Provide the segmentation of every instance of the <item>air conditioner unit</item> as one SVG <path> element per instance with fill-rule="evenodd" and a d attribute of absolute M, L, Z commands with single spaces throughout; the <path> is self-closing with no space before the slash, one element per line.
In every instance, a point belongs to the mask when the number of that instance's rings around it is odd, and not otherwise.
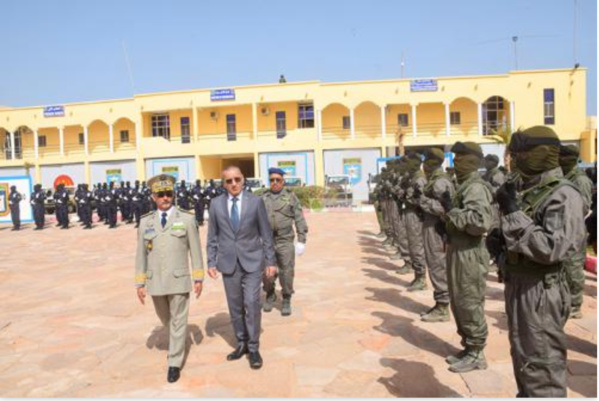
<path fill-rule="evenodd" d="M 217 120 L 219 117 L 219 113 L 215 111 L 211 111 L 210 114 L 210 118 L 214 120 Z"/>
<path fill-rule="evenodd" d="M 268 116 L 270 113 L 270 108 L 268 106 L 264 106 L 260 108 L 261 115 L 266 116 Z"/>

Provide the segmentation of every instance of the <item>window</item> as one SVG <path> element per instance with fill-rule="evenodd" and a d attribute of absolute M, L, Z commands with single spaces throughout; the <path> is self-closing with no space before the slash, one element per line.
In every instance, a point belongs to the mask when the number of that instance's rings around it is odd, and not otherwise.
<path fill-rule="evenodd" d="M 281 139 L 285 137 L 286 135 L 286 115 L 285 111 L 277 111 L 276 114 L 276 123 L 277 139 Z"/>
<path fill-rule="evenodd" d="M 182 143 L 190 143 L 190 121 L 189 117 L 181 117 L 180 121 L 181 125 L 181 139 Z"/>
<path fill-rule="evenodd" d="M 351 129 L 351 125 L 350 116 L 343 116 L 342 121 L 343 130 L 344 129 Z"/>
<path fill-rule="evenodd" d="M 226 117 L 227 135 L 227 139 L 228 141 L 232 141 L 236 140 L 236 115 L 234 114 L 227 114 Z"/>
<path fill-rule="evenodd" d="M 450 112 L 450 124 L 453 125 L 460 125 L 461 123 L 461 117 L 460 112 Z"/>
<path fill-rule="evenodd" d="M 79 145 L 83 145 L 85 144 L 85 140 L 84 135 L 83 133 L 79 133 L 78 135 Z"/>
<path fill-rule="evenodd" d="M 302 129 L 303 128 L 314 128 L 314 111 L 313 104 L 299 104 L 298 107 L 298 116 L 299 114 L 298 128 Z"/>
<path fill-rule="evenodd" d="M 162 137 L 166 139 L 170 139 L 170 119 L 168 114 L 156 114 L 151 116 L 152 128 L 152 137 Z"/>
<path fill-rule="evenodd" d="M 544 124 L 551 125 L 555 124 L 555 112 L 554 93 L 554 89 L 544 89 Z"/>
<path fill-rule="evenodd" d="M 46 147 L 47 145 L 47 137 L 44 135 L 40 136 L 38 136 L 38 146 L 41 147 Z"/>
<path fill-rule="evenodd" d="M 127 130 L 121 130 L 120 133 L 120 142 L 123 143 L 128 143 L 129 141 L 129 131 Z"/>
<path fill-rule="evenodd" d="M 398 114 L 398 125 L 401 127 L 407 127 L 409 124 L 408 114 L 406 113 L 402 113 Z"/>

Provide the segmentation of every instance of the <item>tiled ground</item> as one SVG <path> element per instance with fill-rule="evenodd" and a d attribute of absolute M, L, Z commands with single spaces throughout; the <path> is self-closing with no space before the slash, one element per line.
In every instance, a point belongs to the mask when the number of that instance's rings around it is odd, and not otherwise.
<path fill-rule="evenodd" d="M 136 232 L 130 224 L 111 231 L 102 225 L 90 231 L 76 227 L 65 232 L 50 225 L 43 232 L 32 231 L 29 223 L 23 231 L 12 233 L 7 225 L 0 228 L 0 390 L 2 397 L 168 397 L 239 396 L 254 397 L 367 396 L 374 397 L 423 396 L 510 397 L 515 395 L 503 307 L 502 286 L 490 275 L 486 307 L 490 333 L 486 354 L 490 369 L 460 375 L 449 372 L 443 359 L 459 345 L 454 323 L 428 324 L 419 321 L 418 313 L 433 305 L 432 290 L 415 294 L 404 291 L 409 279 L 394 273 L 395 267 L 372 234 L 377 233 L 374 213 L 333 212 L 307 215 L 310 231 L 306 255 L 298 259 L 294 313 L 290 318 L 282 318 L 278 310 L 264 315 L 261 350 L 265 363 L 262 370 L 251 371 L 246 360 L 227 362 L 225 356 L 233 346 L 222 281 L 207 280 L 203 295 L 190 307 L 189 354 L 179 383 L 166 383 L 166 339 L 151 304 L 139 305 L 132 284 Z M 569 396 L 597 397 L 597 326 L 596 277 L 589 274 L 585 291 L 584 319 L 567 323 L 569 348 Z M 200 229 L 205 246 L 206 227 Z"/>

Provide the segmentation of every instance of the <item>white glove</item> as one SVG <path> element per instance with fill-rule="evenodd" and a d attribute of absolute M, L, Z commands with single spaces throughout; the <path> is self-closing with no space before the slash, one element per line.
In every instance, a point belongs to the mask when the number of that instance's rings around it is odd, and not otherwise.
<path fill-rule="evenodd" d="M 295 251 L 296 255 L 301 256 L 305 251 L 306 244 L 298 242 L 296 243 L 295 244 Z"/>

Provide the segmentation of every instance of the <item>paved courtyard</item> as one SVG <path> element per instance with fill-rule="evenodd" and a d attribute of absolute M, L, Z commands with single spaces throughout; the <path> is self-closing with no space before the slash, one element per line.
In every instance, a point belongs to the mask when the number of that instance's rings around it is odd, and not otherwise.
<path fill-rule="evenodd" d="M 459 342 L 453 322 L 430 324 L 419 321 L 418 314 L 433 305 L 432 290 L 412 294 L 404 290 L 411 278 L 395 274 L 396 267 L 374 237 L 378 230 L 374 213 L 333 212 L 306 214 L 310 229 L 306 253 L 297 262 L 293 316 L 284 319 L 277 308 L 264 316 L 261 349 L 265 367 L 253 372 L 245 359 L 228 363 L 224 357 L 233 349 L 234 339 L 228 316 L 222 280 L 206 280 L 202 296 L 190 305 L 188 355 L 178 383 L 166 383 L 166 334 L 154 312 L 152 304 L 140 305 L 132 285 L 137 231 L 129 224 L 112 231 L 101 225 L 92 230 L 60 230 L 48 221 L 47 229 L 38 233 L 28 223 L 21 232 L 11 232 L 8 225 L 0 226 L 0 390 L 2 397 L 440 397 L 513 397 L 516 393 L 509 353 L 502 287 L 493 273 L 488 280 L 486 308 L 490 334 L 486 353 L 490 369 L 457 375 L 448 371 L 443 358 L 458 350 Z M 597 277 L 588 274 L 583 307 L 584 319 L 567 322 L 569 397 L 597 397 Z M 200 228 L 205 259 L 206 227 Z"/>

